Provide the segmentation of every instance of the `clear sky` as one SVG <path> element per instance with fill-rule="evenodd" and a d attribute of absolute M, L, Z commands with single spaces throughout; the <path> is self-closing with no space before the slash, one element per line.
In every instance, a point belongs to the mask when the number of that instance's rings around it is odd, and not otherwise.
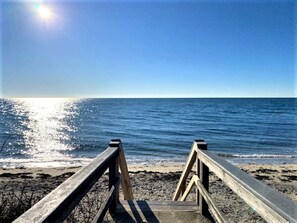
<path fill-rule="evenodd" d="M 112 1 L 43 1 L 51 15 L 49 19 L 42 18 L 38 13 L 36 4 L 41 2 L 23 1 L 6 1 L 1 3 L 1 65 L 2 97 L 296 97 L 296 54 L 296 17 L 297 11 L 293 0 L 265 1 L 235 1 Z"/>

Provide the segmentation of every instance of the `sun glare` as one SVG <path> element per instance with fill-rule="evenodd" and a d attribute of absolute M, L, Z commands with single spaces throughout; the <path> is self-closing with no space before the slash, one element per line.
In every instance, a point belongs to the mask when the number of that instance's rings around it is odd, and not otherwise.
<path fill-rule="evenodd" d="M 37 4 L 39 5 L 35 5 L 37 6 L 35 7 L 38 14 L 42 19 L 47 20 L 51 19 L 52 17 L 52 13 L 50 9 L 51 8 L 49 8 L 43 4 Z"/>

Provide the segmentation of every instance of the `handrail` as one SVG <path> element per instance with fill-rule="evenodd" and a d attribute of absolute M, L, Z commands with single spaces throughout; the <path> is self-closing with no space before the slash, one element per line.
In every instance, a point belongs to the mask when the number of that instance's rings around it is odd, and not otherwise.
<path fill-rule="evenodd" d="M 193 143 L 192 149 L 186 166 L 181 177 L 174 195 L 173 200 L 178 200 L 181 195 L 184 201 L 186 198 L 195 180 L 199 191 L 199 210 L 209 209 L 219 222 L 225 222 L 224 217 L 216 207 L 208 194 L 204 193 L 208 191 L 208 182 L 204 183 L 202 180 L 205 176 L 201 175 L 205 171 L 205 166 L 211 170 L 214 173 L 228 186 L 246 202 L 250 206 L 268 222 L 297 222 L 297 204 L 261 182 L 246 173 L 220 157 L 208 151 L 207 150 L 207 144 L 202 140 L 195 140 Z M 190 169 L 192 169 L 195 159 L 197 159 L 198 169 L 197 174 L 193 177 L 185 191 L 181 187 L 186 181 Z M 209 177 L 207 173 L 207 178 Z"/>
<path fill-rule="evenodd" d="M 35 222 L 33 223 L 50 222 L 63 222 L 79 202 L 98 180 L 109 167 L 109 190 L 115 190 L 112 192 L 112 200 L 109 196 L 110 201 L 108 203 L 110 212 L 114 212 L 118 201 L 118 197 L 119 189 L 117 181 L 120 177 L 118 170 L 119 166 L 119 158 L 120 154 L 124 154 L 121 141 L 119 140 L 111 140 L 108 148 L 100 154 L 92 161 L 89 164 L 82 168 L 75 174 L 64 182 L 49 194 L 37 203 L 30 209 L 14 221 L 14 223 Z M 133 195 L 132 190 L 123 189 L 126 199 L 133 199 Z M 128 174 L 128 179 L 122 180 L 122 187 L 131 188 L 130 179 Z M 125 166 L 124 172 L 127 171 L 127 165 L 124 157 L 122 155 L 120 167 Z M 127 177 L 128 172 L 122 176 Z"/>

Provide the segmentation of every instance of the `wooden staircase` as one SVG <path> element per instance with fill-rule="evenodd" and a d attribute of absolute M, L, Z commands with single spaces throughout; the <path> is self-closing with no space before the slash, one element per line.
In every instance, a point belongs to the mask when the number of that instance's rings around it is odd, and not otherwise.
<path fill-rule="evenodd" d="M 81 200 L 108 168 L 109 182 L 109 191 L 106 199 L 102 204 L 92 223 L 103 222 L 108 210 L 114 222 L 162 222 L 166 223 L 191 222 L 213 222 L 226 223 L 228 220 L 219 209 L 208 192 L 209 182 L 209 169 L 215 174 L 260 215 L 268 222 L 282 223 L 287 222 L 297 223 L 297 204 L 282 195 L 266 185 L 250 176 L 226 161 L 211 152 L 207 151 L 207 144 L 202 140 L 195 140 L 184 170 L 182 174 L 173 197 L 173 201 L 135 201 L 133 196 L 132 187 L 121 141 L 117 139 L 110 142 L 109 147 L 92 161 L 67 180 L 13 222 L 18 223 L 42 223 L 46 223 L 63 222 Z M 196 201 L 186 201 L 188 195 L 192 190 L 194 186 L 196 190 Z M 188 182 L 189 174 L 196 162 L 196 172 Z M 124 195 L 124 200 L 119 202 L 119 190 L 120 184 Z"/>
<path fill-rule="evenodd" d="M 159 222 L 166 223 L 175 223 L 194 222 L 209 223 L 210 221 L 205 217 L 201 215 L 198 211 L 198 207 L 195 202 L 188 201 L 184 202 L 180 201 L 122 201 L 117 205 L 117 209 L 116 213 L 113 217 L 114 222 L 123 222 L 127 223 L 142 222 L 148 222 L 155 223 Z"/>

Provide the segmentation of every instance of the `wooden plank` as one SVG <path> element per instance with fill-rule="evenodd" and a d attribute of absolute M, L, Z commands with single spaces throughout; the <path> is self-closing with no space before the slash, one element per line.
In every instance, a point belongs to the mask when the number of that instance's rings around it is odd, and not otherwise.
<path fill-rule="evenodd" d="M 103 221 L 108 209 L 110 206 L 112 202 L 115 198 L 116 192 L 118 190 L 120 181 L 120 178 L 118 178 L 115 186 L 114 184 L 109 191 L 109 192 L 106 199 L 105 200 L 102 204 L 98 212 L 92 222 L 93 223 L 99 223 L 103 222 Z"/>
<path fill-rule="evenodd" d="M 297 222 L 297 204 L 290 200 L 271 188 L 247 174 L 228 162 L 214 154 L 210 152 L 202 150 L 197 150 L 198 158 L 208 166 L 218 177 L 236 193 L 250 206 L 264 218 L 268 222 Z"/>
<path fill-rule="evenodd" d="M 185 201 L 193 187 L 195 183 L 195 182 L 194 178 L 195 174 L 191 179 L 188 185 L 188 186 L 182 196 L 180 200 L 181 201 Z"/>
<path fill-rule="evenodd" d="M 109 188 L 110 190 L 112 186 L 116 185 L 118 177 L 119 177 L 119 164 L 118 157 L 114 158 L 116 159 L 111 160 L 109 167 Z M 110 206 L 109 210 L 111 214 L 114 214 L 116 212 L 117 204 L 119 201 L 119 192 L 118 188 L 115 192 L 115 199 L 112 200 Z M 119 153 L 121 149 L 121 140 L 119 139 L 112 139 L 109 144 L 110 147 L 119 148 Z"/>
<path fill-rule="evenodd" d="M 128 168 L 126 161 L 122 144 L 120 139 L 112 139 L 109 144 L 109 146 L 119 147 L 120 148 L 119 157 L 119 166 L 121 171 L 122 177 L 121 185 L 125 200 L 132 200 L 134 199 L 133 195 L 132 188 L 129 175 Z"/>
<path fill-rule="evenodd" d="M 145 201 L 147 205 L 142 205 L 142 201 L 129 201 L 121 200 L 119 205 L 118 206 L 117 212 L 125 211 L 125 209 L 127 209 L 132 205 L 129 205 L 129 202 L 133 202 L 135 206 L 140 206 L 143 212 L 144 211 L 151 211 L 149 210 L 156 211 L 183 211 L 187 212 L 189 211 L 193 211 L 197 212 L 198 210 L 198 206 L 197 206 L 195 201 Z"/>
<path fill-rule="evenodd" d="M 99 223 L 103 222 L 105 216 L 108 209 L 109 208 L 111 203 L 115 196 L 114 197 L 115 193 L 115 186 L 112 186 L 112 187 L 109 191 L 107 198 L 102 204 L 98 212 L 92 222 L 93 223 Z"/>
<path fill-rule="evenodd" d="M 200 176 L 200 159 L 199 161 L 198 157 L 196 157 L 196 175 L 199 176 Z M 199 201 L 200 193 L 198 188 L 196 186 L 196 203 L 199 207 Z"/>
<path fill-rule="evenodd" d="M 210 221 L 199 213 L 198 212 L 198 208 L 195 202 L 189 202 L 171 201 L 167 202 L 159 201 L 144 201 L 122 201 L 122 204 L 119 204 L 118 210 L 115 216 L 115 221 L 121 221 L 126 223 L 133 222 L 189 222 L 210 223 Z"/>
<path fill-rule="evenodd" d="M 134 198 L 132 190 L 131 181 L 130 183 L 130 178 L 126 161 L 123 149 L 124 148 L 120 147 L 119 158 L 119 164 L 122 176 L 122 178 L 121 185 L 125 200 L 133 200 Z"/>
<path fill-rule="evenodd" d="M 67 217 L 82 198 L 102 175 L 108 167 L 111 160 L 118 156 L 119 148 L 115 147 L 109 147 L 86 166 L 81 169 L 75 174 L 59 186 L 53 191 L 41 200 L 30 209 L 14 221 L 15 223 L 32 222 L 36 223 L 43 222 L 48 222 L 52 223 L 57 222 L 62 222 Z"/>
<path fill-rule="evenodd" d="M 118 172 L 118 158 L 111 160 L 109 167 L 109 189 L 110 189 L 116 185 L 119 173 Z M 114 199 L 111 200 L 110 206 L 109 210 L 111 214 L 114 214 L 116 211 L 117 204 L 119 200 L 119 192 L 117 189 L 114 194 Z"/>
<path fill-rule="evenodd" d="M 199 190 L 201 195 L 203 196 L 205 201 L 207 202 L 209 210 L 211 211 L 216 220 L 220 223 L 227 223 L 224 216 L 220 210 L 217 207 L 211 198 L 208 192 L 205 187 L 204 187 L 202 183 L 200 183 L 198 176 L 194 175 L 193 178 L 194 181 L 196 185 Z"/>
<path fill-rule="evenodd" d="M 200 165 L 199 172 L 199 176 L 198 174 L 201 183 L 208 192 L 209 190 L 209 169 L 204 163 L 200 161 L 199 163 Z M 212 217 L 209 211 L 208 204 L 200 192 L 199 197 L 199 210 L 202 215 L 210 219 L 212 219 Z M 195 142 L 197 143 L 197 151 L 200 150 L 207 150 L 207 145 L 204 141 Z"/>
<path fill-rule="evenodd" d="M 192 145 L 192 148 L 188 158 L 187 161 L 185 168 L 182 174 L 178 183 L 177 188 L 175 192 L 173 197 L 173 201 L 177 201 L 179 198 L 182 192 L 182 187 L 184 186 L 187 179 L 189 175 L 190 171 L 191 171 L 196 158 L 196 153 L 197 153 L 195 148 L 197 148 L 197 145 L 195 141 L 194 141 Z"/>

